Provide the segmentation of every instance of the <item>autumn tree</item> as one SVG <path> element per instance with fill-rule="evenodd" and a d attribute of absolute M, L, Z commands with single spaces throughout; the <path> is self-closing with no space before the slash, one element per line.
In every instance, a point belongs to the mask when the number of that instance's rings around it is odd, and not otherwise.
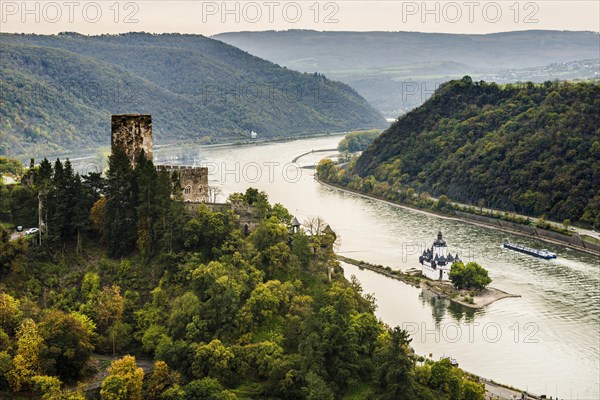
<path fill-rule="evenodd" d="M 39 333 L 36 323 L 30 319 L 25 319 L 17 331 L 17 350 L 12 362 L 13 366 L 13 370 L 8 372 L 8 380 L 12 389 L 17 392 L 31 385 L 31 380 L 34 376 L 42 374 L 40 355 L 43 343 L 43 339 Z"/>
<path fill-rule="evenodd" d="M 94 318 L 98 326 L 99 332 L 104 332 L 109 326 L 117 321 L 121 320 L 124 310 L 124 300 L 121 294 L 121 290 L 119 286 L 114 285 L 112 286 L 105 286 L 98 294 L 94 310 L 95 311 Z"/>
<path fill-rule="evenodd" d="M 102 383 L 100 394 L 102 400 L 142 400 L 142 390 L 144 375 L 143 369 L 137 367 L 135 357 L 128 355 L 120 359 L 112 362 L 108 370 L 108 375 Z"/>
<path fill-rule="evenodd" d="M 42 400 L 85 400 L 83 393 L 73 390 L 61 388 L 62 382 L 56 377 L 52 376 L 40 375 L 32 378 L 32 391 Z"/>
<path fill-rule="evenodd" d="M 22 313 L 20 309 L 20 301 L 16 299 L 12 296 L 6 293 L 0 293 L 0 328 L 5 332 L 10 335 L 14 333 L 19 323 L 22 316 Z"/>
<path fill-rule="evenodd" d="M 178 373 L 170 370 L 169 366 L 163 361 L 155 361 L 150 378 L 149 379 L 145 395 L 145 399 L 150 400 L 162 400 L 162 394 L 171 387 L 180 383 L 180 377 Z"/>

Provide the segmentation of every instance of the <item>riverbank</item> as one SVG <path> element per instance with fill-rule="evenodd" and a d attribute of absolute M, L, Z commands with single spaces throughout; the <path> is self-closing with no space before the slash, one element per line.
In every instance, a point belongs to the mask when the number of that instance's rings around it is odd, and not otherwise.
<path fill-rule="evenodd" d="M 472 297 L 472 303 L 462 297 L 466 295 L 470 296 L 470 292 L 455 290 L 450 284 L 431 281 L 420 276 L 418 270 L 410 270 L 407 272 L 396 270 L 380 265 L 376 265 L 346 257 L 338 254 L 337 259 L 343 262 L 354 265 L 360 268 L 369 270 L 392 279 L 398 280 L 414 287 L 419 287 L 449 299 L 453 303 L 473 309 L 480 309 L 494 302 L 504 298 L 521 297 L 491 287 L 479 292 L 476 296 Z M 470 372 L 464 371 L 477 379 L 484 384 L 486 395 L 485 399 L 496 400 L 507 400 L 520 399 L 524 391 L 511 386 L 502 384 L 495 381 Z M 526 400 L 536 400 L 541 398 L 538 395 L 526 394 Z"/>
<path fill-rule="evenodd" d="M 496 288 L 490 287 L 478 291 L 460 290 L 455 289 L 450 283 L 445 282 L 431 281 L 425 278 L 421 279 L 421 287 L 429 290 L 439 296 L 447 298 L 452 302 L 467 307 L 475 309 L 480 309 L 499 300 L 506 298 L 515 298 L 522 297 L 519 295 L 511 294 Z"/>
<path fill-rule="evenodd" d="M 433 281 L 423 277 L 418 269 L 413 269 L 405 272 L 380 265 L 375 265 L 364 261 L 358 260 L 343 256 L 337 255 L 338 260 L 385 276 L 392 279 L 395 279 L 415 287 L 419 287 L 430 291 L 439 296 L 443 297 L 456 304 L 473 309 L 480 309 L 501 299 L 521 297 L 520 295 L 511 294 L 501 290 L 491 287 L 479 291 L 455 289 L 452 285 L 446 282 Z"/>
<path fill-rule="evenodd" d="M 434 215 L 438 217 L 484 227 L 533 239 L 536 239 L 544 242 L 563 246 L 598 257 L 600 257 L 600 250 L 596 251 L 594 247 L 599 246 L 592 243 L 581 245 L 571 242 L 568 236 L 559 234 L 537 228 L 528 227 L 511 222 L 509 226 L 502 226 L 499 220 L 487 217 L 469 214 L 465 212 L 454 212 L 452 215 L 429 209 L 425 209 L 402 203 L 394 202 L 373 194 L 369 194 L 322 181 L 315 173 L 315 180 L 322 185 L 335 189 L 367 198 L 380 201 L 390 205 L 430 215 Z M 519 225 L 523 230 L 515 229 Z M 564 239 L 559 237 L 564 236 Z"/>

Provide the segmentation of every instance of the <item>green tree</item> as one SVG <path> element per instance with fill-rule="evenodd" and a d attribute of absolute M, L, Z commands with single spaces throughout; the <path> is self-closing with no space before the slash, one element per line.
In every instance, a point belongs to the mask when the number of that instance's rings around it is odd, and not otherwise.
<path fill-rule="evenodd" d="M 110 347 L 112 351 L 113 357 L 119 352 L 123 351 L 130 343 L 131 331 L 131 327 L 127 324 L 117 319 L 113 324 L 109 326 L 106 332 L 106 345 Z"/>
<path fill-rule="evenodd" d="M 199 378 L 207 377 L 222 378 L 226 377 L 230 372 L 231 365 L 234 358 L 234 354 L 232 350 L 227 347 L 218 339 L 214 339 L 208 344 L 204 343 L 194 346 L 193 352 L 194 352 L 192 367 L 192 373 L 194 377 Z"/>
<path fill-rule="evenodd" d="M 316 373 L 329 383 L 334 391 L 339 394 L 344 393 L 348 386 L 349 382 L 357 377 L 359 368 L 358 350 L 355 333 L 349 328 L 349 309 L 338 303 L 322 307 L 317 314 L 308 318 L 299 347 L 299 351 L 303 358 L 303 369 L 307 372 L 312 371 Z"/>
<path fill-rule="evenodd" d="M 272 216 L 276 217 L 279 221 L 287 226 L 291 225 L 292 216 L 289 212 L 283 205 L 279 203 L 275 203 L 272 208 L 271 213 Z"/>
<path fill-rule="evenodd" d="M 15 225 L 19 225 L 32 227 L 38 225 L 38 200 L 37 193 L 33 187 L 28 186 L 18 185 L 11 190 L 10 197 L 10 209 L 12 217 L 12 220 Z"/>
<path fill-rule="evenodd" d="M 462 390 L 463 392 L 462 399 L 467 400 L 483 400 L 485 396 L 485 390 L 483 385 L 469 380 L 463 380 Z"/>
<path fill-rule="evenodd" d="M 11 240 L 9 231 L 0 226 L 0 274 L 6 273 L 10 271 L 13 264 L 23 257 L 27 250 L 27 242 L 23 239 L 15 240 Z"/>
<path fill-rule="evenodd" d="M 462 380 L 457 373 L 458 369 L 453 367 L 449 359 L 445 358 L 439 361 L 434 362 L 431 368 L 431 373 L 430 386 L 438 392 L 438 394 L 447 394 L 451 400 L 460 400 L 462 385 Z"/>
<path fill-rule="evenodd" d="M 23 175 L 24 169 L 22 162 L 16 159 L 12 159 L 4 156 L 0 156 L 0 175 L 2 174 L 9 173 L 19 177 Z"/>
<path fill-rule="evenodd" d="M 454 286 L 459 289 L 484 289 L 488 284 L 492 282 L 491 278 L 489 278 L 487 270 L 482 267 L 478 264 L 474 262 L 470 262 L 465 265 L 461 262 L 456 262 L 452 264 L 449 277 Z"/>
<path fill-rule="evenodd" d="M 55 375 L 64 381 L 75 381 L 80 375 L 91 354 L 94 347 L 92 343 L 93 334 L 85 324 L 81 320 L 74 316 L 58 310 L 51 310 L 43 319 L 39 326 L 39 331 L 44 341 L 41 350 L 41 358 L 44 371 L 50 375 Z"/>
<path fill-rule="evenodd" d="M 50 400 L 59 399 L 61 396 L 61 381 L 57 377 L 51 376 L 36 376 L 32 378 L 32 388 L 35 393 L 43 400 Z"/>
<path fill-rule="evenodd" d="M 306 395 L 306 400 L 335 400 L 335 395 L 331 388 L 327 384 L 321 377 L 313 372 L 311 371 L 306 374 L 306 385 L 303 389 Z"/>
<path fill-rule="evenodd" d="M 212 400 L 236 400 L 237 396 L 231 392 L 225 390 L 218 380 L 213 378 L 204 378 L 197 380 L 193 380 L 186 385 L 184 389 L 185 395 L 184 400 L 197 400 L 201 399 Z"/>
<path fill-rule="evenodd" d="M 188 250 L 199 251 L 207 257 L 221 254 L 221 248 L 226 241 L 231 237 L 236 226 L 234 214 L 230 211 L 221 212 L 217 211 L 213 212 L 204 204 L 202 204 L 196 208 L 195 215 L 185 226 L 185 246 Z"/>
<path fill-rule="evenodd" d="M 9 390 L 9 372 L 13 370 L 13 367 L 11 355 L 4 351 L 0 351 L 0 392 L 4 390 Z"/>
<path fill-rule="evenodd" d="M 391 330 L 378 351 L 376 357 L 376 364 L 375 379 L 381 391 L 383 399 L 396 399 L 411 398 L 413 395 L 414 382 L 412 372 L 414 365 L 414 361 L 410 354 L 409 345 L 411 341 L 407 332 L 398 327 L 396 327 Z"/>
<path fill-rule="evenodd" d="M 194 323 L 194 317 L 200 315 L 201 311 L 200 306 L 200 302 L 197 296 L 192 292 L 187 292 L 174 299 L 171 308 L 166 324 L 171 336 L 176 339 L 181 339 L 185 338 L 187 329 L 189 325 Z"/>
<path fill-rule="evenodd" d="M 173 239 L 169 237 L 167 245 L 164 241 L 164 237 L 165 233 L 170 233 L 169 225 L 176 221 L 168 220 L 169 213 L 171 205 L 171 197 L 172 191 L 170 178 L 166 170 L 157 171 L 152 161 L 148 160 L 143 157 L 139 157 L 137 163 L 135 174 L 137 182 L 137 191 L 138 195 L 137 204 L 137 246 L 144 258 L 149 259 L 158 254 L 167 247 L 173 248 Z"/>

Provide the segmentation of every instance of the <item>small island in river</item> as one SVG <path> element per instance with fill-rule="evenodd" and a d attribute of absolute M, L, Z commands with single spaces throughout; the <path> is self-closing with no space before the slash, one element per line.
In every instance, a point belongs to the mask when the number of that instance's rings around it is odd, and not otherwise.
<path fill-rule="evenodd" d="M 357 266 L 362 269 L 367 269 L 393 279 L 398 280 L 416 287 L 420 287 L 431 291 L 437 295 L 444 297 L 457 304 L 474 309 L 480 309 L 496 301 L 506 298 L 522 297 L 519 295 L 511 294 L 495 288 L 489 287 L 479 290 L 474 290 L 456 289 L 451 283 L 442 281 L 434 281 L 423 277 L 421 271 L 416 269 L 412 269 L 405 272 L 381 265 L 377 265 L 343 256 L 337 255 L 337 260 Z"/>

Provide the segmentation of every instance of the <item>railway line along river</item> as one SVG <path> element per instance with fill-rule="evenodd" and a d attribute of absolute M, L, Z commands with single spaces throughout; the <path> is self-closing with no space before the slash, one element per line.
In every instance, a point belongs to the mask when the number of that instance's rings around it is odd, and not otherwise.
<path fill-rule="evenodd" d="M 401 325 L 411 333 L 413 347 L 418 354 L 431 355 L 435 359 L 445 356 L 456 358 L 464 370 L 538 394 L 568 399 L 600 399 L 600 353 L 600 259 L 558 245 L 546 244 L 515 235 L 407 209 L 321 185 L 314 180 L 314 170 L 301 168 L 289 162 L 300 154 L 309 153 L 297 161 L 302 166 L 313 165 L 329 153 L 310 151 L 335 148 L 341 136 L 327 136 L 288 142 L 225 147 L 208 149 L 199 147 L 169 148 L 154 155 L 158 162 L 206 165 L 209 169 L 209 184 L 222 190 L 219 201 L 224 201 L 229 194 L 251 186 L 267 192 L 271 201 L 282 203 L 302 222 L 308 217 L 319 216 L 332 226 L 340 238 L 338 253 L 356 259 L 404 270 L 419 267 L 418 256 L 433 241 L 438 230 L 442 231 L 452 253 L 458 252 L 464 261 L 476 261 L 488 268 L 493 287 L 522 296 L 500 300 L 480 310 L 467 309 L 420 289 L 349 264 L 344 264 L 345 274 L 359 278 L 365 292 L 374 294 L 378 303 L 377 316 L 391 326 Z M 505 249 L 501 245 L 507 240 L 531 247 L 543 247 L 558 254 L 558 259 L 548 261 Z"/>

